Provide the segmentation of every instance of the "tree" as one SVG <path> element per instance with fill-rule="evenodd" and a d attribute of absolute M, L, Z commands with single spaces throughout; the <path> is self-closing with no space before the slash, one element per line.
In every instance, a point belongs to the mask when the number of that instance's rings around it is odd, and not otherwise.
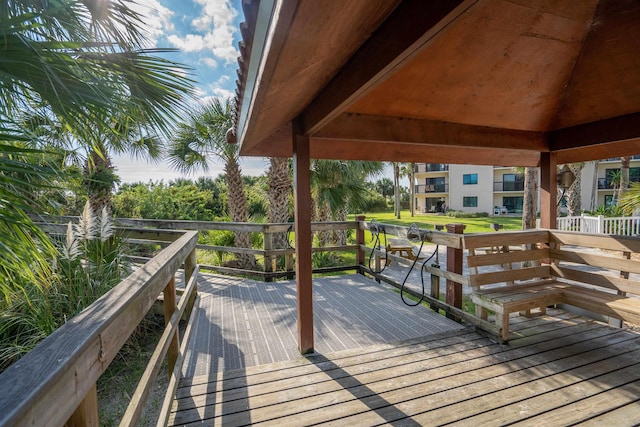
<path fill-rule="evenodd" d="M 623 210 L 627 214 L 632 215 L 637 212 L 640 208 L 640 183 L 632 182 L 627 190 L 619 201 L 619 205 Z"/>
<path fill-rule="evenodd" d="M 538 168 L 528 167 L 524 169 L 524 196 L 523 205 L 522 228 L 525 229 L 532 229 L 536 228 L 538 190 Z"/>
<path fill-rule="evenodd" d="M 313 218 L 317 221 L 328 221 L 332 220 L 345 221 L 349 208 L 358 209 L 365 205 L 367 199 L 366 194 L 366 179 L 382 173 L 384 166 L 380 162 L 364 161 L 320 160 L 313 160 L 311 164 L 311 181 L 313 197 L 315 204 Z M 326 232 L 318 233 L 321 246 L 327 246 L 331 241 L 331 234 Z M 333 237 L 333 241 L 337 244 L 346 242 L 344 233 L 336 233 Z"/>
<path fill-rule="evenodd" d="M 47 187 L 60 171 L 60 164 L 52 161 L 53 154 L 39 134 L 25 124 L 25 118 L 39 115 L 61 124 L 63 128 L 79 137 L 78 142 L 90 141 L 90 136 L 107 128 L 104 118 L 124 113 L 137 118 L 144 117 L 145 121 L 160 129 L 167 129 L 168 122 L 179 115 L 184 103 L 183 95 L 192 89 L 178 64 L 153 55 L 167 50 L 145 49 L 145 24 L 140 17 L 122 1 L 54 1 L 38 2 L 18 0 L 0 4 L 0 30 L 3 42 L 0 46 L 0 81 L 2 101 L 0 108 L 0 198 L 4 202 L 0 214 L 0 231 L 5 236 L 0 254 L 0 291 L 6 300 L 23 281 L 37 282 L 41 281 L 32 273 L 47 270 L 47 254 L 52 254 L 52 246 L 26 214 L 39 211 L 40 207 L 34 207 L 31 196 L 37 189 Z"/>
<path fill-rule="evenodd" d="M 585 164 L 583 161 L 578 163 L 573 163 L 567 164 L 567 166 L 571 172 L 574 178 L 573 182 L 567 189 L 565 193 L 567 204 L 567 208 L 569 216 L 579 216 L 581 212 L 581 178 L 582 174 L 581 172 Z"/>
<path fill-rule="evenodd" d="M 375 190 L 379 192 L 383 197 L 388 198 L 392 197 L 394 194 L 394 185 L 391 179 L 385 177 L 380 179 L 376 181 L 374 186 Z"/>
<path fill-rule="evenodd" d="M 400 167 L 398 162 L 393 162 L 393 166 L 394 188 L 394 214 L 397 219 L 401 219 L 401 215 L 400 210 L 401 212 L 400 199 L 400 185 L 399 181 L 400 177 Z"/>
<path fill-rule="evenodd" d="M 210 157 L 216 157 L 224 162 L 225 178 L 228 190 L 228 214 L 233 222 L 248 222 L 247 201 L 239 160 L 239 147 L 235 144 L 227 144 L 226 134 L 233 124 L 233 104 L 228 100 L 222 101 L 216 97 L 211 102 L 202 106 L 189 116 L 188 120 L 179 124 L 170 148 L 168 158 L 173 167 L 183 172 L 189 173 L 199 169 L 208 171 Z M 255 269 L 256 265 L 255 256 L 248 254 L 235 254 L 240 268 Z M 236 232 L 236 246 L 240 248 L 251 248 L 250 236 L 248 232 Z"/>
<path fill-rule="evenodd" d="M 292 181 L 290 169 L 290 162 L 288 158 L 278 158 L 272 157 L 270 160 L 270 166 L 268 172 L 269 222 L 275 223 L 288 222 L 289 218 L 289 203 L 292 192 Z M 272 239 L 272 247 L 275 249 L 283 249 L 287 247 L 287 233 L 274 233 Z"/>
<path fill-rule="evenodd" d="M 401 169 L 401 175 L 407 177 L 409 180 L 409 199 L 410 213 L 411 217 L 415 216 L 415 182 L 414 174 L 415 168 L 415 163 L 404 163 Z"/>
<path fill-rule="evenodd" d="M 629 172 L 631 157 L 626 156 L 620 158 L 621 163 L 620 174 L 620 183 L 618 191 L 618 201 L 622 200 L 623 197 L 629 186 L 630 179 L 629 178 Z"/>

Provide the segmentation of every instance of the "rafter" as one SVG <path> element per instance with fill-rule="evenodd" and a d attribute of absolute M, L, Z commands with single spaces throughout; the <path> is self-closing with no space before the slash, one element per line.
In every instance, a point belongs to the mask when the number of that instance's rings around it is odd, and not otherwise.
<path fill-rule="evenodd" d="M 478 0 L 408 0 L 402 2 L 361 48 L 345 65 L 331 82 L 307 108 L 301 115 L 302 131 L 306 136 L 317 132 L 378 83 L 384 81 L 391 71 L 400 66 L 416 54 L 443 29 L 452 22 Z"/>

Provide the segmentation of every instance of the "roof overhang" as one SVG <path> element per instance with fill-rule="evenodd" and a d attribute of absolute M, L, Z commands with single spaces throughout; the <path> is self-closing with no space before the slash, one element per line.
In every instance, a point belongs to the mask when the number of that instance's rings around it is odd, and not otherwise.
<path fill-rule="evenodd" d="M 291 157 L 293 133 L 308 136 L 312 158 L 457 163 L 536 167 L 543 152 L 555 152 L 559 163 L 585 161 L 640 153 L 640 2 L 633 0 L 378 0 L 323 1 L 265 0 L 243 2 L 247 22 L 243 27 L 238 88 L 237 134 L 241 155 Z"/>

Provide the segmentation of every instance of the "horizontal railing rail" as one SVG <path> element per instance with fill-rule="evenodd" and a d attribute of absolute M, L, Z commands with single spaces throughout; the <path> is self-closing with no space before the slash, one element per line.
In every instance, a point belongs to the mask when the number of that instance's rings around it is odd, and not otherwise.
<path fill-rule="evenodd" d="M 294 223 L 241 223 L 204 221 L 113 218 L 121 234 L 127 241 L 138 245 L 149 244 L 165 247 L 170 239 L 172 230 L 247 232 L 262 234 L 263 248 L 244 248 L 233 246 L 215 245 L 200 243 L 195 246 L 199 253 L 219 253 L 221 258 L 224 254 L 246 254 L 255 256 L 262 260 L 262 268 L 258 270 L 242 268 L 234 265 L 218 265 L 200 260 L 200 269 L 225 274 L 247 276 L 266 281 L 282 278 L 292 279 L 295 275 L 294 266 Z M 78 217 L 66 216 L 46 216 L 35 218 L 46 231 L 64 236 L 68 222 L 76 222 Z M 315 222 L 311 224 L 312 232 L 334 232 L 355 230 L 359 227 L 357 221 L 333 221 L 329 222 Z M 312 253 L 329 252 L 356 252 L 359 247 L 355 244 L 316 246 L 312 249 Z M 351 263 L 344 263 L 343 265 L 313 268 L 314 273 L 320 273 L 358 270 L 358 266 Z M 273 243 L 274 235 L 279 233 L 287 233 L 286 239 L 292 241 L 286 248 L 275 248 Z M 130 259 L 137 262 L 145 262 L 151 257 L 134 255 Z"/>
<path fill-rule="evenodd" d="M 99 425 L 96 381 L 104 372 L 161 294 L 164 294 L 164 311 L 167 328 L 154 354 L 153 364 L 145 373 L 136 393 L 133 406 L 124 421 L 124 425 L 135 425 L 145 399 L 159 369 L 159 362 L 167 356 L 172 370 L 179 355 L 179 339 L 176 324 L 185 311 L 190 314 L 196 295 L 196 274 L 195 251 L 198 233 L 192 231 L 172 232 L 153 230 L 138 231 L 140 237 L 160 238 L 165 241 L 173 240 L 167 247 L 79 314 L 72 318 L 41 342 L 31 351 L 0 374 L 0 389 L 3 397 L 0 401 L 0 426 L 53 425 Z M 177 306 L 176 273 L 183 265 L 186 288 Z"/>

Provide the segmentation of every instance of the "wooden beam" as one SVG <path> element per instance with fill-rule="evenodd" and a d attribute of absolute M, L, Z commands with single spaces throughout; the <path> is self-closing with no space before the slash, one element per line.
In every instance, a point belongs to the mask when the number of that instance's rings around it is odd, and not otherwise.
<path fill-rule="evenodd" d="M 551 151 L 557 151 L 580 148 L 620 141 L 640 139 L 640 111 L 622 116 L 614 117 L 593 122 L 556 130 L 548 132 L 547 136 L 550 142 Z"/>
<path fill-rule="evenodd" d="M 312 248 L 311 215 L 310 170 L 309 139 L 294 132 L 293 148 L 294 188 L 295 220 L 294 225 L 295 229 L 297 308 L 298 330 L 298 346 L 301 354 L 314 352 L 313 304 L 312 285 Z"/>
<path fill-rule="evenodd" d="M 396 69 L 419 53 L 434 37 L 476 2 L 476 0 L 407 0 L 402 2 L 378 29 L 351 58 L 336 76 L 322 91 L 301 115 L 302 133 L 307 136 L 316 133 L 376 85 L 382 82 Z"/>
<path fill-rule="evenodd" d="M 587 161 L 605 159 L 614 156 L 632 156 L 640 153 L 640 138 L 628 140 L 592 145 L 571 149 L 556 151 L 558 164 L 563 164 Z"/>
<path fill-rule="evenodd" d="M 523 149 L 535 151 L 549 151 L 548 143 L 543 134 L 539 132 L 535 132 L 470 125 L 430 120 L 368 115 L 352 113 L 343 113 L 321 130 L 311 136 L 315 138 L 349 140 L 384 141 L 414 143 L 424 143 L 436 145 L 503 148 L 512 149 Z"/>
<path fill-rule="evenodd" d="M 540 161 L 541 182 L 540 187 L 540 228 L 553 229 L 557 228 L 557 159 L 555 153 L 542 153 Z"/>
<path fill-rule="evenodd" d="M 382 161 L 414 162 L 426 159 L 430 162 L 437 163 L 512 166 L 538 167 L 541 154 L 537 151 L 520 150 L 491 147 L 487 148 L 429 144 L 383 142 L 377 141 L 355 140 L 339 140 L 311 138 L 311 157 L 325 159 L 363 160 Z"/>

